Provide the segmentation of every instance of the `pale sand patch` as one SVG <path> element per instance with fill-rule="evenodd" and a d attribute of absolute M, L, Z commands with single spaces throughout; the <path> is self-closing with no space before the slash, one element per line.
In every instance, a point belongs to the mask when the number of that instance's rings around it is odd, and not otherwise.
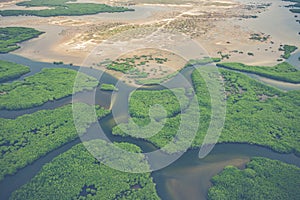
<path fill-rule="evenodd" d="M 67 19 L 64 18 L 60 19 L 56 19 L 48 23 L 55 25 L 64 26 L 82 26 L 91 24 L 91 23 L 87 21 L 79 20 Z"/>
<path fill-rule="evenodd" d="M 261 65 L 272 66 L 278 63 L 277 59 L 279 59 L 282 54 L 278 49 L 280 46 L 281 42 L 271 37 L 267 40 L 263 42 L 258 41 L 249 39 L 252 34 L 257 32 L 244 31 L 242 27 L 235 25 L 235 23 L 231 21 L 219 21 L 214 23 L 216 25 L 208 29 L 206 34 L 202 36 L 196 38 L 203 47 L 208 52 L 211 57 L 219 57 L 221 56 L 217 53 L 221 51 L 223 55 L 227 54 L 231 55 L 229 59 L 225 59 L 224 61 L 236 62 L 240 62 L 251 65 Z M 253 53 L 255 56 L 248 55 L 248 53 Z"/>
<path fill-rule="evenodd" d="M 109 3 L 110 5 L 133 4 L 138 4 L 142 8 L 134 18 L 129 17 L 135 13 L 107 14 L 102 14 L 87 16 L 70 16 L 43 18 L 37 17 L 0 17 L 0 26 L 22 26 L 31 27 L 48 32 L 36 39 L 31 40 L 21 44 L 22 48 L 14 52 L 15 53 L 32 59 L 51 62 L 56 61 L 60 61 L 81 65 L 90 52 L 102 42 L 117 34 L 140 27 L 152 27 L 157 28 L 162 27 L 168 30 L 174 30 L 190 36 L 198 42 L 213 57 L 218 57 L 217 52 L 221 51 L 224 54 L 231 54 L 230 59 L 224 61 L 235 61 L 253 65 L 275 65 L 282 52 L 278 51 L 279 45 L 283 43 L 277 38 L 270 37 L 267 41 L 263 42 L 249 40 L 251 34 L 259 32 L 256 30 L 249 30 L 245 25 L 238 23 L 238 19 L 246 20 L 240 16 L 251 16 L 268 9 L 263 9 L 253 8 L 249 10 L 245 5 L 229 0 L 225 1 L 197 0 L 171 0 L 166 1 L 156 0 L 128 1 L 119 1 L 91 0 L 92 3 Z M 254 56 L 247 56 L 248 52 L 254 53 Z M 244 54 L 234 53 L 235 49 Z M 147 16 L 143 13 L 147 11 Z M 151 4 L 152 8 L 147 6 Z M 126 16 L 123 20 L 122 16 Z"/>
<path fill-rule="evenodd" d="M 15 6 L 15 4 L 22 1 L 23 0 L 5 0 L 1 2 L 0 3 L 0 9 L 11 9 L 9 8 Z"/>
<path fill-rule="evenodd" d="M 112 70 L 108 70 L 105 65 L 94 65 L 93 68 L 99 69 L 107 72 L 111 74 L 119 79 L 124 82 L 134 86 L 139 86 L 136 84 L 136 80 L 143 80 L 156 79 L 163 78 L 180 70 L 186 65 L 187 61 L 181 57 L 171 52 L 162 50 L 147 48 L 149 49 L 141 49 L 124 54 L 119 56 L 117 59 L 121 60 L 122 59 L 138 57 L 138 59 L 135 59 L 136 68 L 140 71 L 148 74 L 147 78 L 136 78 L 131 74 L 124 74 L 124 73 Z M 155 58 L 167 59 L 167 61 L 162 63 L 157 63 Z M 137 65 L 142 62 L 147 62 L 143 65 Z M 152 56 L 153 60 L 148 59 Z M 143 58 L 144 55 L 147 58 Z"/>
<path fill-rule="evenodd" d="M 52 7 L 43 7 L 45 6 L 37 7 L 32 7 L 18 6 L 13 4 L 9 4 L 5 5 L 6 4 L 0 4 L 0 9 L 3 10 L 1 9 L 5 10 L 3 9 L 8 10 L 38 10 L 51 9 L 55 9 Z"/>
<path fill-rule="evenodd" d="M 128 27 L 122 27 L 122 25 L 131 26 L 129 22 L 123 22 L 121 23 L 102 19 L 102 15 L 94 15 L 90 16 L 71 16 L 49 17 L 45 18 L 32 16 L 20 17 L 0 17 L 0 26 L 22 26 L 35 28 L 42 31 L 48 32 L 37 39 L 27 41 L 21 44 L 21 49 L 14 52 L 19 55 L 29 57 L 32 59 L 37 60 L 51 62 L 60 60 L 66 63 L 72 63 L 80 66 L 84 60 L 92 49 L 96 47 L 99 43 L 105 39 L 128 29 Z M 155 13 L 153 13 L 149 20 L 155 19 Z M 161 13 L 166 13 L 162 9 Z M 139 22 L 135 22 L 134 24 L 139 24 Z M 103 32 L 100 32 L 102 27 Z M 94 30 L 99 28 L 100 30 Z"/>

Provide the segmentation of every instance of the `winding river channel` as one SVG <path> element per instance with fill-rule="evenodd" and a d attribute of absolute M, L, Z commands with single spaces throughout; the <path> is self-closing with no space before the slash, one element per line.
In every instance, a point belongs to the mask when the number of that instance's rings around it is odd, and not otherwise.
<path fill-rule="evenodd" d="M 179 159 L 168 167 L 152 173 L 153 178 L 159 195 L 163 200 L 168 200 L 187 199 L 191 200 L 196 199 L 206 199 L 207 192 L 210 186 L 210 179 L 228 165 L 234 165 L 242 169 L 252 156 L 260 156 L 279 160 L 300 166 L 300 158 L 292 154 L 280 154 L 263 147 L 245 144 L 218 144 L 210 154 L 205 159 L 198 159 L 198 149 L 189 150 Z M 60 154 L 68 150 L 77 144 L 82 143 L 79 138 L 56 149 L 22 169 L 21 169 L 14 175 L 6 176 L 0 184 L 0 200 L 7 200 L 12 192 L 28 182 L 33 177 L 37 174 L 44 165 Z M 116 116 L 127 120 L 128 110 L 124 109 L 124 103 L 127 103 L 130 92 L 136 89 L 123 83 L 118 83 L 119 91 L 113 99 L 111 92 L 104 92 L 97 89 L 96 96 L 96 103 L 104 107 L 109 108 L 113 106 L 121 110 L 122 116 Z M 113 116 L 110 115 L 98 121 L 100 124 L 107 136 L 111 141 L 124 142 L 129 142 L 138 145 L 145 152 L 150 152 L 156 149 L 153 145 L 145 141 L 132 138 L 125 138 L 111 135 L 112 129 L 116 124 Z M 49 63 L 36 62 L 13 54 L 1 54 L 0 59 L 30 66 L 31 72 L 19 78 L 21 80 L 40 71 L 43 68 L 50 68 L 61 67 L 79 70 L 79 67 L 66 65 L 56 65 Z M 72 102 L 72 97 L 70 96 L 56 101 L 45 103 L 44 105 L 31 109 L 16 111 L 0 111 L 0 117 L 13 119 L 19 116 L 45 109 L 53 109 L 68 104 Z M 258 76 L 248 75 L 267 84 L 286 90 L 290 90 L 299 89 L 299 84 L 287 84 Z M 75 100 L 90 103 L 90 95 L 94 92 L 89 92 L 85 91 L 77 94 Z M 85 136 L 87 140 L 97 138 L 97 127 L 94 123 L 88 130 Z M 118 80 L 110 75 L 104 73 L 99 83 L 106 83 L 115 84 Z M 84 72 L 89 75 L 96 77 L 100 72 L 94 69 L 85 68 Z M 190 76 L 192 72 L 192 68 L 186 68 L 181 73 L 191 82 Z M 149 86 L 142 89 L 156 90 L 164 88 L 160 86 Z M 174 85 L 174 87 L 183 87 Z"/>

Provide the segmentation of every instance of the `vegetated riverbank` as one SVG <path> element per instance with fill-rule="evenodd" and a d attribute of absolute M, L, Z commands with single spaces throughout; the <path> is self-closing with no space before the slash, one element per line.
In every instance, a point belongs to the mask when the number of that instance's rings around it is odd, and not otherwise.
<path fill-rule="evenodd" d="M 192 109 L 196 100 L 190 96 L 186 96 L 186 90 L 182 88 L 175 88 L 177 89 L 168 90 L 148 91 L 138 90 L 130 95 L 129 108 L 129 113 L 131 117 L 126 124 L 120 124 L 112 129 L 112 135 L 117 135 L 125 137 L 129 136 L 135 138 L 146 139 L 144 140 L 149 141 L 157 147 L 164 147 L 167 145 L 169 146 L 163 150 L 169 153 L 179 152 L 179 148 L 183 147 L 179 144 L 184 144 L 190 135 L 188 131 L 192 132 L 193 128 L 196 124 L 192 116 L 197 116 L 198 109 Z M 176 144 L 171 142 L 174 138 L 174 134 L 179 133 L 179 127 L 181 132 L 186 133 L 176 137 Z M 185 119 L 185 123 L 183 127 L 180 127 L 181 120 Z"/>
<path fill-rule="evenodd" d="M 208 191 L 211 186 L 211 178 L 221 172 L 225 167 L 229 165 L 237 167 L 240 169 L 244 169 L 247 162 L 253 157 L 259 156 L 282 161 L 283 162 L 295 165 L 299 167 L 299 157 L 295 157 L 294 155 L 289 155 L 276 153 L 268 149 L 254 145 L 240 144 L 217 144 L 209 155 L 203 159 L 198 158 L 199 149 L 189 150 L 180 158 L 171 165 L 161 170 L 154 172 L 152 175 L 157 186 L 156 187 L 159 195 L 163 200 L 172 199 L 176 200 L 181 198 L 194 200 L 199 199 L 208 199 Z M 290 159 L 284 159 L 288 157 Z"/>
<path fill-rule="evenodd" d="M 44 69 L 40 72 L 32 76 L 26 78 L 22 81 L 17 81 L 10 83 L 5 83 L 0 85 L 0 92 L 4 93 L 0 97 L 0 109 L 13 110 L 24 109 L 42 105 L 47 102 L 53 100 L 62 98 L 84 90 L 91 90 L 97 86 L 98 84 L 97 80 L 94 78 L 81 73 L 77 74 L 77 71 L 68 69 L 56 68 L 58 69 Z M 80 81 L 80 87 L 74 85 L 75 78 Z M 22 99 L 18 98 L 22 95 Z"/>
<path fill-rule="evenodd" d="M 87 3 L 75 3 L 70 0 L 58 0 L 49 2 L 45 1 L 40 1 L 33 0 L 29 1 L 26 1 L 15 4 L 19 6 L 34 7 L 49 7 L 49 9 L 33 10 L 1 10 L 0 13 L 1 16 L 24 16 L 28 15 L 44 17 L 59 16 L 72 16 L 89 15 L 108 12 L 109 13 L 116 12 L 120 12 L 133 11 L 135 10 L 123 7 L 119 7 L 111 6 L 103 4 Z"/>
<path fill-rule="evenodd" d="M 293 152 L 299 156 L 299 145 L 294 139 L 299 137 L 299 129 L 297 121 L 299 120 L 299 112 L 297 104 L 299 99 L 300 91 L 295 91 L 283 92 L 272 87 L 267 86 L 252 79 L 243 74 L 226 70 L 221 70 L 225 83 L 225 88 L 227 99 L 227 110 L 225 126 L 218 142 L 238 142 L 262 145 L 279 152 Z"/>
<path fill-rule="evenodd" d="M 297 189 L 300 184 L 300 168 L 296 166 L 287 164 L 282 162 L 265 158 L 256 157 L 251 159 L 251 161 L 247 164 L 245 169 L 240 170 L 232 166 L 228 166 L 219 174 L 212 178 L 212 182 L 213 186 L 209 189 L 208 198 L 209 200 L 218 199 L 288 199 L 293 199 L 295 200 L 299 198 L 300 194 L 299 190 Z"/>
<path fill-rule="evenodd" d="M 286 62 L 283 62 L 273 67 L 255 66 L 243 65 L 245 64 L 239 63 L 220 63 L 216 66 L 220 67 L 234 70 L 244 72 L 251 73 L 259 75 L 263 77 L 267 77 L 268 78 L 291 83 L 300 83 L 300 71 L 293 66 Z"/>
<path fill-rule="evenodd" d="M 112 93 L 108 91 L 101 91 L 98 87 L 98 89 L 95 88 L 96 92 L 94 94 L 94 90 L 90 91 L 85 91 L 74 94 L 75 95 L 65 97 L 61 99 L 56 99 L 52 101 L 49 101 L 40 106 L 37 106 L 32 108 L 20 110 L 1 110 L 0 115 L 3 118 L 7 118 L 14 119 L 19 116 L 26 114 L 30 114 L 35 112 L 39 110 L 52 109 L 71 103 L 73 98 L 73 102 L 83 102 L 89 104 L 93 104 L 95 103 L 100 106 L 109 109 L 111 105 L 116 100 L 111 100 Z M 87 75 L 96 79 L 100 78 L 99 82 L 100 86 L 103 83 L 111 84 L 115 85 L 118 81 L 116 78 L 102 71 L 85 67 L 81 68 L 77 66 L 63 65 L 56 65 L 52 63 L 39 62 L 35 61 L 19 56 L 12 54 L 1 54 L 0 59 L 15 63 L 24 65 L 29 66 L 31 71 L 17 79 L 17 81 L 22 81 L 27 78 L 41 72 L 44 68 L 53 69 L 61 68 L 66 69 L 74 70 L 78 71 L 80 69 L 81 72 Z M 135 89 L 119 81 L 118 86 L 121 90 L 119 94 L 121 96 L 127 93 L 127 91 Z M 9 83 L 14 81 L 6 81 Z M 120 108 L 122 109 L 122 104 Z M 93 100 L 96 99 L 96 102 Z"/>
<path fill-rule="evenodd" d="M 3 82 L 17 78 L 21 77 L 21 76 L 30 72 L 30 68 L 27 66 L 21 65 L 14 63 L 9 62 L 0 60 L 0 73 L 1 71 L 0 78 L 0 83 Z"/>
<path fill-rule="evenodd" d="M 22 42 L 35 38 L 44 33 L 44 32 L 39 31 L 32 28 L 18 27 L 10 27 L 2 28 L 1 26 L 0 31 L 0 53 L 7 53 L 15 50 L 20 48 L 21 47 L 17 44 L 21 42 Z"/>
<path fill-rule="evenodd" d="M 295 51 L 299 48 L 293 45 L 284 45 L 278 49 L 280 50 L 278 51 L 283 51 L 284 53 L 282 56 L 282 58 L 286 59 L 290 58 L 291 54 L 295 52 Z"/>
<path fill-rule="evenodd" d="M 116 87 L 112 84 L 102 84 L 100 88 L 101 90 L 108 91 L 118 91 L 118 88 Z"/>

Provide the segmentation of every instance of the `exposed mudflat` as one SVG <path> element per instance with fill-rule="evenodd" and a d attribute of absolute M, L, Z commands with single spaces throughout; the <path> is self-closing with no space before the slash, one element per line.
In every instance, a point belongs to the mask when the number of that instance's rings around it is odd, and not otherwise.
<path fill-rule="evenodd" d="M 206 51 L 205 56 L 217 57 L 221 55 L 230 55 L 228 61 L 242 62 L 246 64 L 271 66 L 277 64 L 282 53 L 278 50 L 281 44 L 288 44 L 300 46 L 299 38 L 300 26 L 295 20 L 295 16 L 283 6 L 288 4 L 280 0 L 270 1 L 226 0 L 222 1 L 216 0 L 178 0 L 166 1 L 158 0 L 122 1 L 88 0 L 92 3 L 106 3 L 111 5 L 126 6 L 134 8 L 135 12 L 113 13 L 105 13 L 83 16 L 65 16 L 44 18 L 31 16 L 13 17 L 0 17 L 0 26 L 19 26 L 32 27 L 47 32 L 38 38 L 22 43 L 21 48 L 13 53 L 36 60 L 49 62 L 58 61 L 80 65 L 86 64 L 87 57 L 91 63 L 97 63 L 98 59 L 92 61 L 91 53 L 104 42 L 110 41 L 112 37 L 119 37 L 124 41 L 134 39 L 135 30 L 139 35 L 143 34 L 142 29 L 150 29 L 154 32 L 158 30 L 175 31 L 188 37 L 197 42 Z M 11 9 L 20 8 L 14 4 L 18 1 L 0 2 L 0 9 Z M 267 37 L 262 41 L 249 39 L 252 34 L 257 34 L 261 37 Z M 176 69 L 183 67 L 181 63 L 177 64 Z M 153 43 L 161 41 L 152 40 Z M 278 28 L 280 23 L 280 31 Z"/>

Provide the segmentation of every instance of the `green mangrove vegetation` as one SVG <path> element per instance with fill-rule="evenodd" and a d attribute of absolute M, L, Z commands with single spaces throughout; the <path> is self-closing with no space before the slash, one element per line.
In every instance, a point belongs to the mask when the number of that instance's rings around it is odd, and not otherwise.
<path fill-rule="evenodd" d="M 129 137 L 128 136 L 146 140 L 149 141 L 157 147 L 162 147 L 166 145 L 171 141 L 172 141 L 174 135 L 178 132 L 180 121 L 180 115 L 177 115 L 177 116 L 169 118 L 165 118 L 159 121 L 153 120 L 152 121 L 147 123 L 142 120 L 144 119 L 138 119 L 136 118 L 130 119 L 128 123 L 124 123 L 117 126 L 113 128 L 113 134 L 125 137 Z M 147 126 L 145 125 L 150 125 L 146 127 L 148 128 L 143 128 Z M 172 152 L 172 150 L 169 151 Z"/>
<path fill-rule="evenodd" d="M 9 83 L 0 84 L 0 109 L 12 110 L 23 109 L 39 106 L 47 102 L 62 98 L 73 94 L 73 92 L 79 92 L 85 90 L 90 90 L 97 86 L 98 84 L 97 80 L 80 72 L 77 77 L 77 71 L 69 69 L 58 68 L 52 69 L 45 68 L 40 72 L 32 76 L 28 77 L 21 81 L 16 81 Z M 77 78 L 78 83 L 74 87 L 75 78 Z"/>
<path fill-rule="evenodd" d="M 120 62 L 114 61 L 108 65 L 107 68 L 107 69 L 117 71 L 121 71 L 119 72 L 125 73 L 129 72 L 129 71 L 134 69 L 134 65 L 127 62 L 122 63 Z"/>
<path fill-rule="evenodd" d="M 251 40 L 255 40 L 258 41 L 263 42 L 267 41 L 270 37 L 270 35 L 266 35 L 262 33 L 255 33 L 251 34 L 251 35 L 249 39 Z"/>
<path fill-rule="evenodd" d="M 11 79 L 17 78 L 25 74 L 30 72 L 30 68 L 26 66 L 14 63 L 1 60 L 0 61 L 0 82 L 4 82 Z"/>
<path fill-rule="evenodd" d="M 293 66 L 286 62 L 283 62 L 273 67 L 255 66 L 251 66 L 240 63 L 221 63 L 216 65 L 219 67 L 244 72 L 256 74 L 261 76 L 286 82 L 295 83 L 300 83 L 300 71 L 298 70 Z"/>
<path fill-rule="evenodd" d="M 102 84 L 100 88 L 101 90 L 108 91 L 118 91 L 118 88 L 116 87 L 112 84 Z"/>
<path fill-rule="evenodd" d="M 231 166 L 226 167 L 221 173 L 212 178 L 212 182 L 213 186 L 209 189 L 208 198 L 210 200 L 221 200 L 246 199 L 253 200 L 251 199 L 262 200 L 267 199 L 272 200 L 283 199 L 298 200 L 300 196 L 299 186 L 300 184 L 300 168 L 296 166 L 284 163 L 280 161 L 257 157 L 251 159 L 251 161 L 247 164 L 245 169 L 241 170 L 235 167 Z"/>
<path fill-rule="evenodd" d="M 0 165 L 1 169 L 0 174 L 0 180 L 2 180 L 5 175 L 13 174 L 19 169 L 31 163 L 49 152 L 78 137 L 78 134 L 84 134 L 86 130 L 95 120 L 92 116 L 87 115 L 86 109 L 94 109 L 94 107 L 82 103 L 74 104 L 80 113 L 80 120 L 77 120 L 78 124 L 78 130 L 75 129 L 73 118 L 72 105 L 68 105 L 52 110 L 43 110 L 30 114 L 21 116 L 15 119 L 8 119 L 0 118 Z M 110 111 L 104 109 L 97 106 L 96 109 L 97 116 L 100 118 L 106 116 Z"/>
<path fill-rule="evenodd" d="M 300 121 L 300 109 L 299 105 L 300 101 L 300 91 L 294 91 L 284 92 L 259 82 L 243 74 L 226 70 L 219 69 L 224 77 L 227 100 L 227 110 L 225 126 L 218 142 L 221 143 L 242 143 L 255 144 L 267 147 L 279 152 L 286 153 L 294 153 L 299 155 L 300 151 L 300 147 L 299 142 L 300 136 L 299 132 L 300 128 L 299 119 Z M 196 74 L 193 78 L 193 80 L 198 79 Z"/>
<path fill-rule="evenodd" d="M 200 113 L 199 124 L 199 126 L 198 131 L 192 144 L 192 148 L 199 147 L 202 143 L 207 132 L 211 118 L 211 97 L 207 87 L 207 85 L 204 79 L 198 70 L 194 70 L 191 76 L 192 80 L 192 82 L 196 95 L 198 101 L 198 105 Z M 192 108 L 191 108 L 191 109 L 195 110 Z"/>
<path fill-rule="evenodd" d="M 280 50 L 278 51 L 283 51 L 284 53 L 282 56 L 282 58 L 287 59 L 291 56 L 291 52 L 292 53 L 298 49 L 298 47 L 291 45 L 284 45 L 278 49 Z"/>
<path fill-rule="evenodd" d="M 75 146 L 66 152 L 60 155 L 44 166 L 40 172 L 29 182 L 13 193 L 10 199 L 26 199 L 30 200 L 49 199 L 102 199 L 110 200 L 117 199 L 130 199 L 134 200 L 138 199 L 157 200 L 159 199 L 155 189 L 155 185 L 149 173 L 141 173 L 137 174 L 133 173 L 127 173 L 115 170 L 107 166 L 102 163 L 102 158 L 97 160 L 86 149 L 83 144 L 80 144 Z M 97 148 L 101 147 L 101 151 L 108 155 L 112 153 L 107 142 L 100 140 L 94 140 L 84 144 L 90 146 L 90 148 Z M 126 163 L 138 163 L 140 167 L 149 168 L 148 164 L 143 155 L 137 156 L 128 160 L 121 155 L 117 158 Z M 132 152 L 141 151 L 138 147 L 132 144 L 124 143 L 115 143 L 115 145 Z"/>
<path fill-rule="evenodd" d="M 160 90 L 156 91 L 138 90 L 131 94 L 129 102 L 129 112 L 132 118 L 128 123 L 121 124 L 113 128 L 113 135 L 130 136 L 138 138 L 143 138 L 152 143 L 158 147 L 163 147 L 172 141 L 177 133 L 179 128 L 182 115 L 190 115 L 188 116 L 198 115 L 197 109 L 194 109 L 196 105 L 192 103 L 197 101 L 189 101 L 189 97 L 194 96 L 184 89 L 174 89 L 170 90 Z M 192 119 L 186 123 L 186 127 L 193 127 L 195 123 Z M 176 152 L 177 148 L 170 147 L 167 152 Z M 141 128 L 147 127 L 148 127 L 141 132 Z M 183 103 L 182 104 L 181 108 L 179 102 Z M 188 138 L 190 134 L 186 134 Z"/>
<path fill-rule="evenodd" d="M 0 53 L 7 53 L 15 50 L 20 48 L 20 46 L 18 46 L 18 43 L 37 37 L 42 34 L 45 33 L 32 28 L 18 27 L 4 27 L 6 28 L 1 27 L 0 30 Z M 0 12 L 1 14 L 1 10 Z"/>
<path fill-rule="evenodd" d="M 294 91 L 284 92 L 259 82 L 243 74 L 223 69 L 220 69 L 225 82 L 225 86 L 227 102 L 227 109 L 225 126 L 219 139 L 218 143 L 243 143 L 254 144 L 268 147 L 278 152 L 285 153 L 294 153 L 299 155 L 300 151 L 299 138 L 300 122 L 300 106 L 299 108 L 300 91 Z M 193 82 L 198 101 L 200 112 L 199 130 L 191 147 L 199 147 L 202 143 L 209 125 L 211 116 L 211 103 L 210 96 L 205 82 L 198 71 L 194 71 L 192 75 Z M 135 122 L 142 126 L 150 123 L 148 116 L 149 105 L 152 105 L 157 95 L 153 95 L 153 91 L 136 91 L 131 95 L 130 102 L 129 111 Z M 162 121 L 157 122 L 157 126 L 164 126 L 156 135 L 145 139 L 162 148 L 176 135 L 180 122 L 180 114 L 176 115 L 168 114 L 163 125 Z M 122 126 L 122 129 L 117 126 L 113 128 L 113 134 L 124 136 L 132 135 L 137 136 L 137 128 L 130 122 Z M 168 102 L 172 102 L 171 97 L 164 99 L 165 103 L 159 103 L 168 111 L 168 106 L 172 105 L 172 112 L 176 107 L 174 103 L 168 105 Z M 197 105 L 189 105 L 187 110 L 191 113 Z"/>
<path fill-rule="evenodd" d="M 100 85 L 98 80 L 74 69 L 65 69 L 66 65 L 58 59 L 51 68 L 45 68 L 31 76 L 22 76 L 30 72 L 30 67 L 6 61 L 0 59 L 0 110 L 15 119 L 0 118 L 0 183 L 8 186 L 0 191 L 12 200 L 92 199 L 117 200 L 159 200 L 158 192 L 167 199 L 188 197 L 202 193 L 210 186 L 207 196 L 208 200 L 226 200 L 245 199 L 250 200 L 279 199 L 300 200 L 300 167 L 268 158 L 254 157 L 243 167 L 228 166 L 211 179 L 211 184 L 207 182 L 196 183 L 194 173 L 177 176 L 176 172 L 189 172 L 193 170 L 201 173 L 212 172 L 217 169 L 207 171 L 213 162 L 227 158 L 235 158 L 231 151 L 221 152 L 226 145 L 218 147 L 214 158 L 205 163 L 194 162 L 195 151 L 189 151 L 180 162 L 164 171 L 159 171 L 152 174 L 159 184 L 157 188 L 150 173 L 138 173 L 142 169 L 151 172 L 147 155 L 141 154 L 124 155 L 112 148 L 113 146 L 131 153 L 143 153 L 142 149 L 134 144 L 126 143 L 111 143 L 105 140 L 95 139 L 87 134 L 100 118 L 105 118 L 101 123 L 104 127 L 110 139 L 121 141 L 131 141 L 141 146 L 146 151 L 153 148 L 152 144 L 167 154 L 182 152 L 189 148 L 199 148 L 203 143 L 209 127 L 221 125 L 212 123 L 212 111 L 214 100 L 208 90 L 211 83 L 205 81 L 201 68 L 217 65 L 220 73 L 210 72 L 207 77 L 216 77 L 224 82 L 225 97 L 220 97 L 226 105 L 225 123 L 217 142 L 258 145 L 280 153 L 300 155 L 300 90 L 284 91 L 267 85 L 247 75 L 253 74 L 287 83 L 300 84 L 300 71 L 286 61 L 299 48 L 292 45 L 280 45 L 274 50 L 270 35 L 263 33 L 253 33 L 247 39 L 270 44 L 265 52 L 279 51 L 278 64 L 272 67 L 262 66 L 252 66 L 240 63 L 220 61 L 230 58 L 233 54 L 243 54 L 249 58 L 255 56 L 253 52 L 234 50 L 232 41 L 224 41 L 233 48 L 227 53 L 218 52 L 216 58 L 203 57 L 202 59 L 186 62 L 171 52 L 154 52 L 150 49 L 142 53 L 131 54 L 127 59 L 123 56 L 113 61 L 109 59 L 91 65 L 88 73 L 94 73 L 93 69 L 96 65 L 104 67 L 117 75 L 124 75 L 123 86 L 128 82 L 144 85 L 153 85 L 160 84 L 178 75 L 177 69 L 185 65 L 184 74 L 192 82 L 193 88 L 166 89 L 162 87 L 146 87 L 134 90 L 129 97 L 129 120 L 119 125 L 112 115 L 110 111 L 99 106 L 82 103 L 74 103 L 42 111 L 40 107 L 49 101 L 51 107 L 70 99 L 71 95 L 81 92 L 78 99 L 88 99 L 86 91 L 98 91 L 97 98 L 106 97 L 105 101 L 101 102 L 107 105 L 111 99 L 108 91 L 116 91 L 122 97 L 127 96 L 130 88 L 120 91 L 117 85 L 109 84 L 117 79 L 107 74 Z M 0 18 L 4 20 L 10 18 L 4 16 L 37 16 L 40 21 L 39 25 L 43 24 L 42 17 L 94 15 L 95 14 L 134 11 L 130 8 L 71 0 L 23 0 L 16 3 L 17 9 L 13 8 L 9 10 L 0 9 Z M 107 32 L 119 33 L 139 27 L 139 24 L 128 25 L 124 22 L 110 20 L 107 22 L 87 23 L 79 21 L 74 28 L 68 28 L 67 32 L 76 35 L 79 28 L 86 27 L 86 36 L 99 40 L 107 38 Z M 20 48 L 19 43 L 40 36 L 43 32 L 31 28 L 19 27 L 0 28 L 0 53 L 5 54 Z M 196 29 L 192 36 L 208 35 L 206 29 L 210 30 L 213 26 L 201 23 L 202 16 L 186 16 L 178 7 L 179 17 L 159 23 L 140 25 L 150 28 L 156 27 Z M 291 161 L 294 155 L 286 156 L 255 148 L 236 154 L 240 157 L 247 157 L 260 150 L 259 154 Z M 264 10 L 272 4 L 250 4 L 240 8 L 248 10 L 248 15 L 239 16 L 227 14 L 232 18 L 256 18 L 250 12 Z M 300 0 L 282 0 L 296 3 L 288 6 L 291 12 L 300 13 Z M 11 55 L 2 55 L 3 59 L 15 60 L 26 63 L 35 63 L 25 58 Z M 227 3 L 214 2 L 207 7 L 228 7 Z M 212 18 L 222 18 L 222 13 L 205 13 Z M 31 114 L 19 115 L 34 107 L 39 110 Z M 84 135 L 90 140 L 79 144 L 79 137 Z M 206 26 L 200 34 L 194 34 L 201 29 L 199 23 Z M 118 163 L 118 171 L 106 163 L 113 164 Z M 196 70 L 192 71 L 193 66 L 202 65 Z M 73 21 L 62 19 L 67 25 Z M 171 34 L 169 40 L 178 39 Z M 128 103 L 116 100 L 116 104 Z M 91 115 L 89 111 L 95 111 L 95 116 Z M 293 14 L 299 23 L 299 16 Z M 91 154 L 92 150 L 96 150 L 97 154 Z M 32 164 L 34 169 L 28 174 Z M 54 154 L 59 155 L 50 161 Z M 188 121 L 182 121 L 188 115 Z M 162 13 L 157 18 L 166 16 Z M 93 35 L 93 30 L 100 33 Z M 244 145 L 237 145 L 240 150 Z M 184 189 L 187 194 L 180 194 Z M 181 186 L 183 190 L 175 190 Z M 62 30 L 61 35 L 67 31 Z"/>
<path fill-rule="evenodd" d="M 154 91 L 138 90 L 131 94 L 129 104 L 129 111 L 130 115 L 134 118 L 140 119 L 144 119 L 141 121 L 148 121 L 148 123 L 150 119 L 149 116 L 149 110 L 152 106 L 159 105 L 163 107 L 165 109 L 167 117 L 170 117 L 175 116 L 181 112 L 181 110 L 188 106 L 189 102 L 189 98 L 185 96 L 185 90 L 183 89 L 174 89 L 172 90 L 160 90 Z M 180 105 L 179 99 L 176 98 L 179 97 L 181 102 L 182 102 L 182 105 Z"/>
<path fill-rule="evenodd" d="M 72 16 L 89 15 L 101 13 L 107 13 L 120 12 L 133 11 L 135 10 L 123 7 L 119 7 L 111 6 L 103 4 L 87 3 L 77 3 L 73 0 L 51 0 L 53 1 L 45 0 L 33 0 L 29 1 L 25 1 L 15 4 L 19 6 L 34 7 L 49 7 L 48 9 L 34 10 L 1 10 L 0 13 L 1 16 L 11 16 L 30 15 L 43 17 L 60 16 Z"/>
<path fill-rule="evenodd" d="M 137 67 L 142 66 L 148 66 L 147 64 L 154 62 L 154 63 L 159 64 L 163 64 L 167 62 L 168 60 L 168 58 L 156 57 L 151 56 L 153 55 L 144 55 L 138 56 L 136 55 L 131 58 L 119 58 L 115 60 L 117 61 L 113 61 L 107 65 L 107 69 L 116 71 L 120 71 L 120 72 L 129 74 L 134 75 L 143 75 L 143 72 L 139 72 L 141 71 L 137 69 Z M 146 74 L 144 78 L 147 77 L 147 74 Z"/>
<path fill-rule="evenodd" d="M 148 55 L 145 54 L 141 55 L 135 55 L 131 57 L 125 58 L 119 58 L 114 61 L 104 62 L 104 64 L 108 70 L 118 71 L 121 72 L 131 79 L 134 79 L 134 82 L 139 85 L 155 85 L 160 84 L 164 82 L 177 75 L 178 71 L 169 70 L 166 63 L 170 61 L 170 59 L 161 55 Z M 103 65 L 102 61 L 98 66 Z M 132 82 L 131 80 L 128 82 Z"/>

